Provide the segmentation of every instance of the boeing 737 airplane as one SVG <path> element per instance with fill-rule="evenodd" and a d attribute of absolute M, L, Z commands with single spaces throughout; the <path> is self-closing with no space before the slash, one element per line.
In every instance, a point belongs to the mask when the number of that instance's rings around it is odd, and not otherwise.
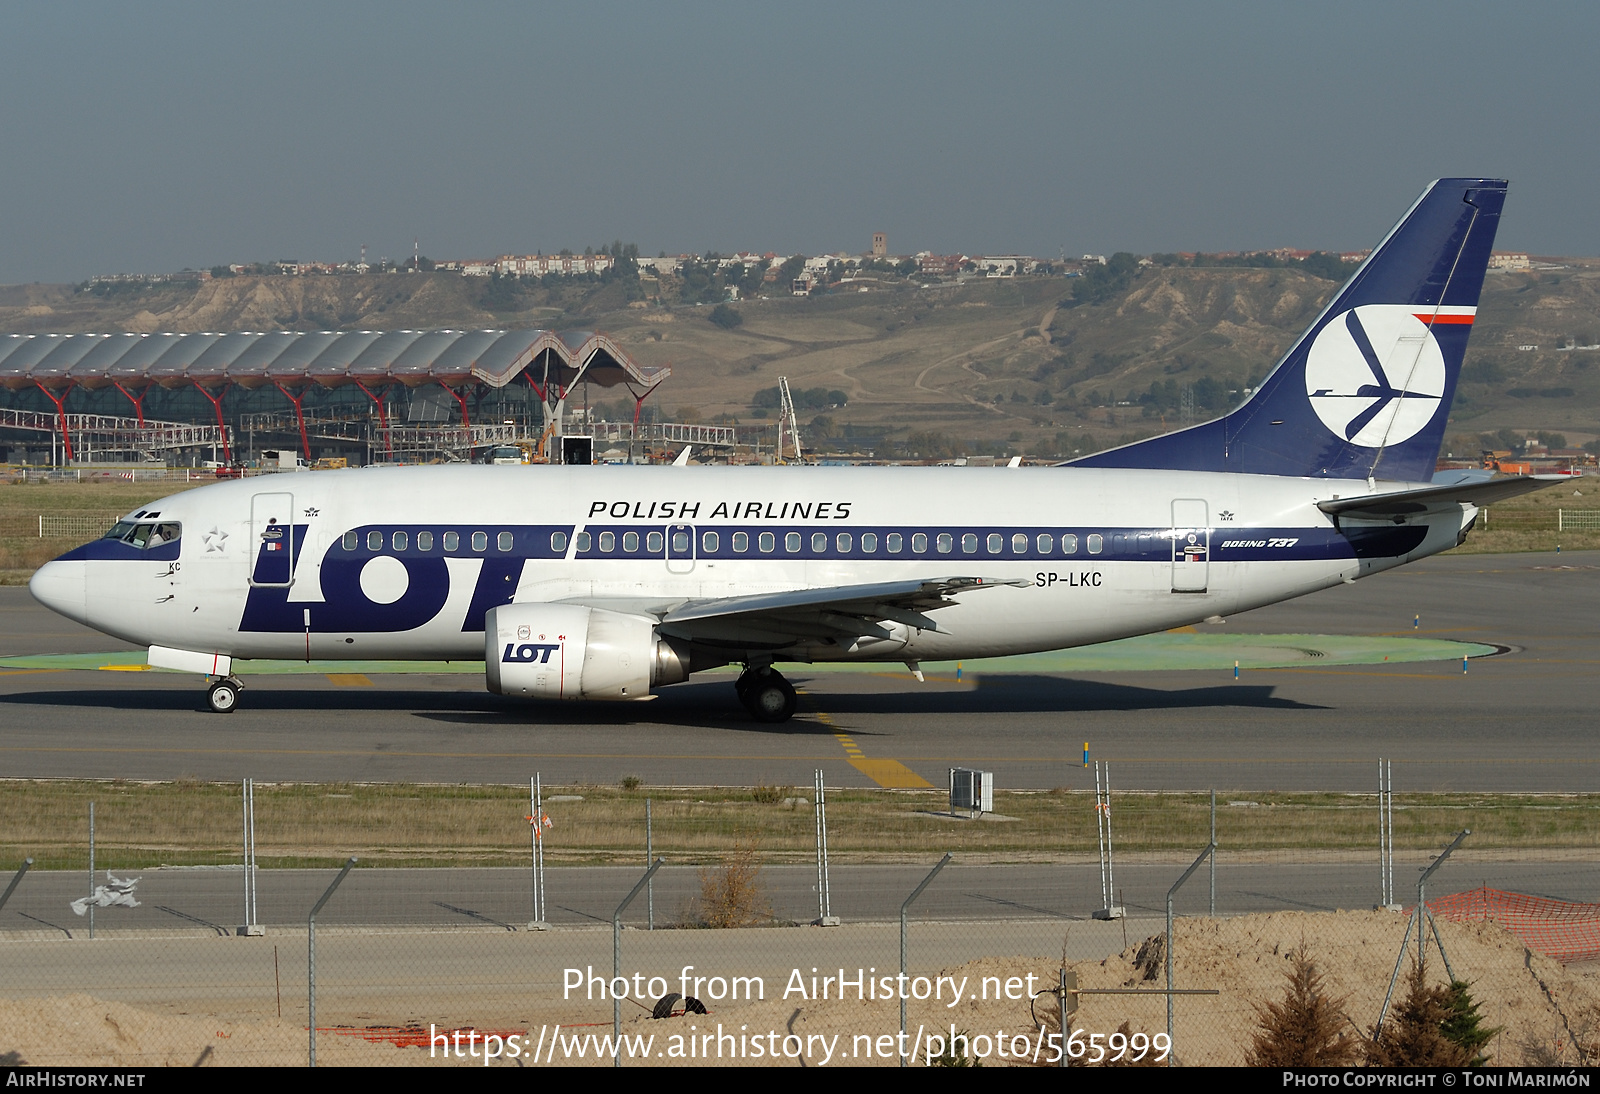
<path fill-rule="evenodd" d="M 204 674 L 213 711 L 236 709 L 242 664 L 252 658 L 485 660 L 487 689 L 499 695 L 551 700 L 638 700 L 701 669 L 740 663 L 736 694 L 758 721 L 790 718 L 796 697 L 776 663 L 835 661 L 918 662 L 1040 652 L 1160 631 L 1301 596 L 1437 553 L 1462 543 L 1481 505 L 1545 485 L 1529 477 L 1435 479 L 1434 470 L 1506 192 L 1503 180 L 1445 178 L 1430 185 L 1246 402 L 1220 419 L 1053 467 L 982 471 L 946 468 L 440 466 L 348 470 L 225 482 L 169 497 L 129 513 L 103 537 L 41 567 L 29 585 L 36 599 L 63 615 L 148 649 L 150 666 Z"/>

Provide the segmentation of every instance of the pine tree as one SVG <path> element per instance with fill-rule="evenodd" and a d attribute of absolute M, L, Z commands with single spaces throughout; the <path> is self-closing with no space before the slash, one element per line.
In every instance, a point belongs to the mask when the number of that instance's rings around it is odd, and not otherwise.
<path fill-rule="evenodd" d="M 1483 1025 L 1477 1002 L 1470 993 L 1468 983 L 1454 979 L 1449 986 L 1447 1006 L 1449 1012 L 1440 1029 L 1445 1038 L 1461 1047 L 1468 1057 L 1467 1066 L 1480 1067 L 1489 1062 L 1489 1054 L 1480 1052 L 1502 1029 L 1498 1027 L 1486 1029 Z"/>
<path fill-rule="evenodd" d="M 1325 990 L 1320 972 L 1302 945 L 1287 955 L 1290 963 L 1286 995 L 1282 1003 L 1269 1003 L 1259 1008 L 1260 1026 L 1247 1059 L 1248 1065 L 1262 1067 L 1317 1066 L 1333 1067 L 1349 1063 L 1354 1055 L 1353 1042 L 1344 1035 L 1346 1022 L 1342 1014 L 1345 999 L 1330 999 Z"/>
<path fill-rule="evenodd" d="M 1452 1015 L 1452 989 L 1444 986 L 1427 987 L 1424 966 L 1415 961 L 1408 977 L 1408 994 L 1381 1031 L 1375 1030 L 1366 1047 L 1365 1061 L 1368 1066 L 1397 1067 L 1466 1067 L 1472 1057 L 1468 1050 L 1444 1034 L 1443 1025 Z"/>

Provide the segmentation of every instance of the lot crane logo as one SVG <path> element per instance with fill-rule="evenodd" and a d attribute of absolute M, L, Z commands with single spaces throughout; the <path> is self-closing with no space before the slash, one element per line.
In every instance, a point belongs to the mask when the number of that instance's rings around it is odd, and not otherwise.
<path fill-rule="evenodd" d="M 1305 370 L 1306 393 L 1317 416 L 1332 432 L 1355 445 L 1371 448 L 1404 442 L 1422 430 L 1436 413 L 1445 390 L 1446 374 L 1442 352 L 1427 325 L 1417 317 L 1415 308 L 1403 305 L 1364 305 L 1338 316 L 1322 328 L 1308 354 Z"/>

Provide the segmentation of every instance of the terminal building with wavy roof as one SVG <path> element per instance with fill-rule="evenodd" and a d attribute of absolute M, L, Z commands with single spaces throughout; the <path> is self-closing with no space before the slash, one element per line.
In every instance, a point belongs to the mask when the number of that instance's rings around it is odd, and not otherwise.
<path fill-rule="evenodd" d="M 73 418 L 67 403 L 113 390 L 120 393 L 131 431 L 148 428 L 144 403 L 151 391 L 197 391 L 210 404 L 221 441 L 231 462 L 233 435 L 242 394 L 270 388 L 281 394 L 280 410 L 292 409 L 306 459 L 312 456 L 304 402 L 308 394 L 359 389 L 378 418 L 386 448 L 390 443 L 389 409 L 399 401 L 415 407 L 413 394 L 428 387 L 459 405 L 461 426 L 470 436 L 475 425 L 469 403 L 522 382 L 542 410 L 545 433 L 559 436 L 567 399 L 581 384 L 626 389 L 638 405 L 671 373 L 667 367 L 640 367 L 605 333 L 537 330 L 190 333 L 38 334 L 0 336 L 0 389 L 10 392 L 15 423 L 0 417 L 0 430 L 33 428 L 20 423 L 22 393 L 40 392 L 54 409 L 62 452 L 73 460 Z M 99 418 L 107 418 L 104 398 L 98 398 Z"/>

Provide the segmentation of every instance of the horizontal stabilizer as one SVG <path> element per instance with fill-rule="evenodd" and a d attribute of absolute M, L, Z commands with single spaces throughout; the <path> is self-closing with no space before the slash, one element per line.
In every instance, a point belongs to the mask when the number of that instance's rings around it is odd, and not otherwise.
<path fill-rule="evenodd" d="M 1570 481 L 1571 476 L 1555 474 L 1502 477 L 1481 481 L 1326 500 L 1318 503 L 1319 509 L 1333 516 L 1363 519 L 1389 519 L 1445 510 L 1463 504 L 1482 506 L 1542 489 L 1556 482 Z"/>

